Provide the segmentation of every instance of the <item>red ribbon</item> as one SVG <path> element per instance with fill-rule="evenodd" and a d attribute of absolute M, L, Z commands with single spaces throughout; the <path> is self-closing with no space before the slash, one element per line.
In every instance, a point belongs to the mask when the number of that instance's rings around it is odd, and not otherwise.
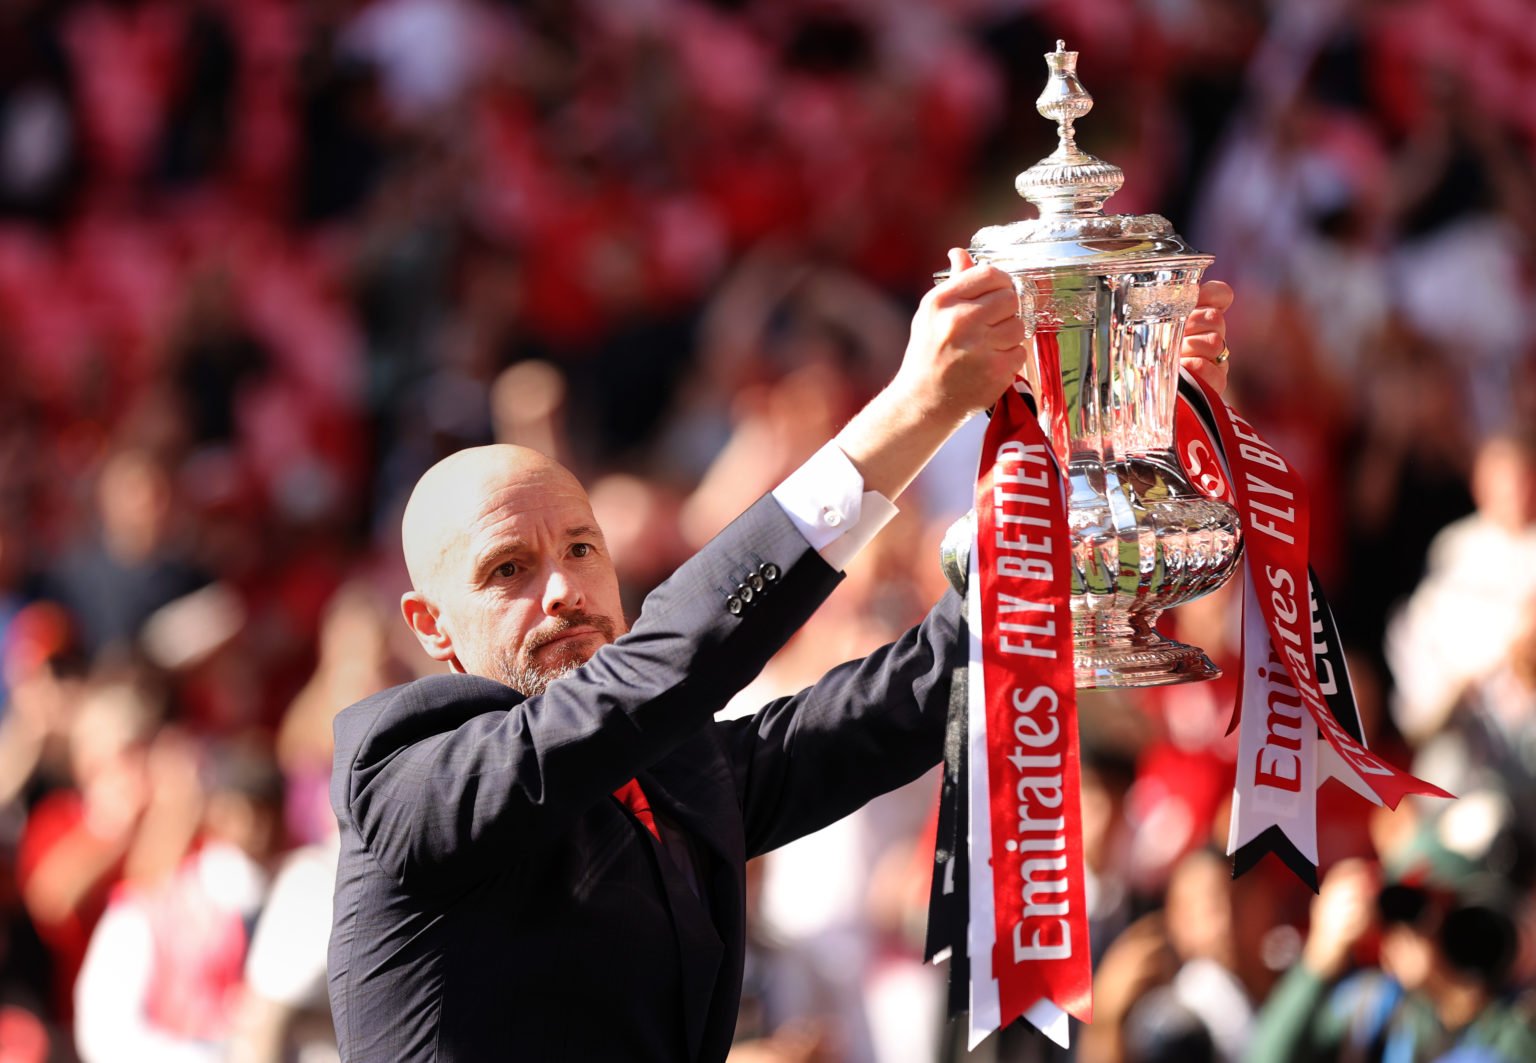
<path fill-rule="evenodd" d="M 1296 692 L 1345 768 L 1353 772 L 1367 789 L 1391 809 L 1410 793 L 1449 798 L 1446 792 L 1388 764 L 1347 734 L 1329 709 L 1318 679 L 1313 647 L 1312 610 L 1308 569 L 1309 499 L 1300 475 L 1239 415 L 1228 407 L 1209 385 L 1195 378 L 1211 409 L 1231 475 L 1229 486 L 1241 515 L 1249 568 L 1275 656 L 1283 665 Z M 1180 440 L 1181 459 L 1189 449 L 1197 435 Z"/>
<path fill-rule="evenodd" d="M 992 971 L 997 982 L 1002 1024 L 1008 1024 L 1044 997 L 1083 1022 L 1091 1021 L 1091 972 L 1080 815 L 1080 770 L 1073 659 L 1070 539 L 1062 471 L 1036 417 L 1017 390 L 1009 389 L 995 408 L 986 434 L 977 492 L 977 569 L 980 599 L 995 930 Z"/>

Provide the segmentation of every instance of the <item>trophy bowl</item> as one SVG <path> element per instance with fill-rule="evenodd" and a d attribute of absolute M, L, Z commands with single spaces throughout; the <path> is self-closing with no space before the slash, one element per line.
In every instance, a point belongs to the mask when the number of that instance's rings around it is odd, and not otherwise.
<path fill-rule="evenodd" d="M 1015 187 L 1037 208 L 1038 217 L 978 230 L 969 249 L 974 261 L 992 264 L 1013 277 L 1028 335 L 1023 372 L 1037 399 L 1039 421 L 1066 475 L 1071 542 L 1075 680 L 1079 689 L 1148 686 L 1212 678 L 1221 673 L 1201 649 L 1166 638 L 1155 629 L 1160 613 L 1220 587 L 1235 570 L 1242 550 L 1238 512 L 1194 488 L 1175 455 L 1174 432 L 1180 347 L 1186 317 L 1196 304 L 1201 276 L 1213 259 L 1193 250 L 1159 215 L 1104 215 L 1103 204 L 1124 182 L 1121 170 L 1077 148 L 1073 123 L 1091 110 L 1092 99 L 1076 77 L 1076 55 L 1058 41 L 1056 51 L 1045 56 L 1051 76 L 1036 109 L 1059 124 L 1057 150 L 1018 176 Z M 947 568 L 955 563 L 952 544 L 945 551 Z"/>

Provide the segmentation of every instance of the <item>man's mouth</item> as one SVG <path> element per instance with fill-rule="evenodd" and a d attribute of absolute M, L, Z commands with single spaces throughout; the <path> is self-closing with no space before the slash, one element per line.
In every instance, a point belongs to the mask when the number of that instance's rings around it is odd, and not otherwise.
<path fill-rule="evenodd" d="M 593 638 L 605 643 L 613 639 L 613 626 L 607 619 L 597 614 L 584 614 L 564 617 L 551 628 L 532 637 L 525 652 L 532 656 L 552 647 L 560 647 L 572 641 Z"/>
<path fill-rule="evenodd" d="M 582 638 L 586 636 L 602 636 L 602 633 L 595 628 L 583 625 L 571 628 L 551 635 L 545 639 L 541 640 L 537 648 L 541 650 L 553 646 L 559 645 L 571 640 Z"/>
<path fill-rule="evenodd" d="M 542 694 L 552 681 L 569 674 L 591 659 L 601 645 L 614 641 L 620 625 L 606 615 L 583 612 L 572 613 L 550 621 L 543 629 L 530 633 L 514 656 L 508 655 L 498 676 L 503 682 L 529 696 Z"/>

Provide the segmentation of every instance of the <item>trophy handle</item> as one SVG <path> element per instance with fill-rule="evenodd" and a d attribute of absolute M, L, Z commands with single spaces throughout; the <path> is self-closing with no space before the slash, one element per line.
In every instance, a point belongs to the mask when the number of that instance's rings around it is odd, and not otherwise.
<path fill-rule="evenodd" d="M 946 531 L 940 544 L 940 558 L 941 568 L 951 586 L 963 597 L 967 592 L 970 554 L 975 535 L 975 510 L 972 509 L 952 523 Z"/>

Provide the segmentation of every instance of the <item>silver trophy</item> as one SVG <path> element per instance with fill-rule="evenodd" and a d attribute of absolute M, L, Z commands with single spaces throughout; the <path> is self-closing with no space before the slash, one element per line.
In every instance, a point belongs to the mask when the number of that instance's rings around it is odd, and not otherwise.
<path fill-rule="evenodd" d="M 1161 612 L 1221 587 L 1236 568 L 1240 552 L 1239 515 L 1231 505 L 1208 498 L 1191 485 L 1174 453 L 1174 423 L 1179 351 L 1186 316 L 1196 304 L 1201 276 L 1213 258 L 1197 253 L 1158 215 L 1104 215 L 1103 204 L 1125 180 L 1121 169 L 1078 148 L 1073 123 L 1091 110 L 1092 98 L 1075 75 L 1077 54 L 1058 41 L 1056 52 L 1045 55 L 1051 78 L 1036 103 L 1040 114 L 1059 123 L 1057 150 L 1018 176 L 1015 188 L 1038 210 L 1038 218 L 982 228 L 973 238 L 969 252 L 977 262 L 988 262 L 1013 276 L 1029 337 L 1023 370 L 1039 401 L 1039 421 L 1068 476 L 1076 684 L 1080 688 L 1149 686 L 1211 678 L 1221 674 L 1201 649 L 1165 638 L 1154 629 Z M 957 538 L 949 538 L 942 553 L 952 580 L 965 571 Z"/>

